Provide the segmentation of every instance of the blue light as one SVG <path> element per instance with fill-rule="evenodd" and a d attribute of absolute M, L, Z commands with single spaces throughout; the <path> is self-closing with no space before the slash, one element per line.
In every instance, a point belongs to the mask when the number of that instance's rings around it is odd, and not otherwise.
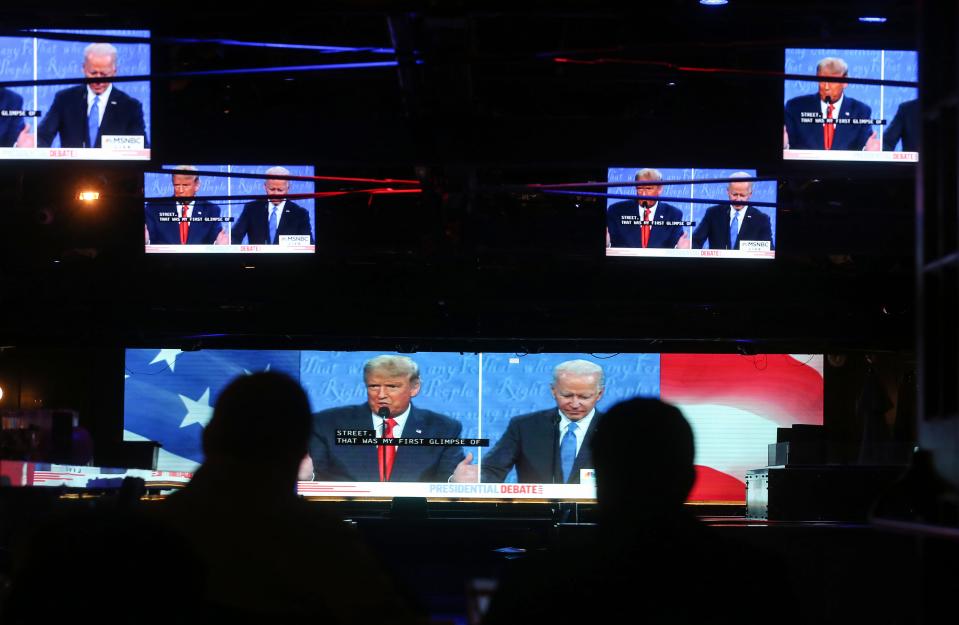
<path fill-rule="evenodd" d="M 863 16 L 858 18 L 858 21 L 865 23 L 885 23 L 887 20 L 887 18 L 879 16 Z"/>
<path fill-rule="evenodd" d="M 707 6 L 719 6 L 728 4 L 728 0 L 699 0 L 699 4 Z"/>

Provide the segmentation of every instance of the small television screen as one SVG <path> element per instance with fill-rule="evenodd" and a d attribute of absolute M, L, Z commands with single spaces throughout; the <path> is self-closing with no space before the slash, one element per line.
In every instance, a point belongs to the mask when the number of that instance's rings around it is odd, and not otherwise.
<path fill-rule="evenodd" d="M 144 233 L 146 253 L 313 253 L 315 249 L 314 167 L 301 165 L 168 165 L 163 167 L 172 173 L 144 173 Z"/>
<path fill-rule="evenodd" d="M 35 36 L 0 37 L 0 81 L 19 83 L 15 86 L 0 87 L 0 159 L 21 160 L 150 160 L 150 81 L 112 81 L 113 77 L 150 75 L 150 45 L 146 43 L 129 43 L 97 41 L 97 35 L 109 40 L 120 38 L 149 38 L 149 31 L 113 30 L 37 30 Z M 67 80 L 74 79 L 103 79 L 87 83 L 42 84 L 47 80 Z M 82 41 L 69 39 L 71 35 L 83 37 Z"/>
<path fill-rule="evenodd" d="M 916 162 L 919 158 L 920 113 L 917 87 L 900 85 L 849 83 L 841 81 L 843 77 L 914 84 L 918 79 L 917 52 L 897 50 L 809 49 L 787 48 L 785 52 L 785 73 L 829 77 L 840 81 L 785 80 L 784 87 L 783 159 L 810 160 Z"/>
<path fill-rule="evenodd" d="M 708 169 L 686 168 L 620 167 L 608 169 L 608 178 L 609 186 L 606 213 L 606 255 L 636 257 L 774 259 L 775 253 L 777 182 L 753 180 L 757 172 L 752 169 Z"/>
<path fill-rule="evenodd" d="M 220 392 L 234 377 L 264 370 L 285 372 L 301 382 L 315 415 L 310 451 L 300 466 L 300 494 L 335 497 L 415 496 L 453 498 L 528 499 L 594 499 L 595 487 L 589 436 L 610 406 L 632 397 L 656 397 L 680 407 L 691 426 L 696 440 L 696 481 L 689 500 L 744 502 L 746 471 L 767 466 L 768 445 L 777 441 L 777 427 L 823 423 L 822 355 L 769 355 L 624 353 L 609 355 L 569 353 L 542 354 L 425 352 L 409 354 L 351 351 L 127 349 L 126 358 L 123 440 L 160 442 L 158 472 L 192 472 L 203 460 L 201 438 Z M 577 423 L 583 439 L 573 453 L 561 454 L 570 423 Z M 388 458 L 382 453 L 387 446 L 394 447 Z M 380 445 L 384 436 L 396 445 Z"/>

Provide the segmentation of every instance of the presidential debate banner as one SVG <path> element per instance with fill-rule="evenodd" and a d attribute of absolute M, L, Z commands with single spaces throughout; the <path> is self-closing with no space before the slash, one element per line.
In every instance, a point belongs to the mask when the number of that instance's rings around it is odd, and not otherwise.
<path fill-rule="evenodd" d="M 657 397 L 680 407 L 695 435 L 697 480 L 691 501 L 744 501 L 746 471 L 766 466 L 768 444 L 776 442 L 776 429 L 797 424 L 823 424 L 822 355 L 642 354 L 547 354 L 424 352 L 410 354 L 326 351 L 129 349 L 126 354 L 124 440 L 161 442 L 157 471 L 192 472 L 203 460 L 200 439 L 220 392 L 236 377 L 260 371 L 282 371 L 301 381 L 315 415 L 310 453 L 301 469 L 300 493 L 313 496 L 411 496 L 499 498 L 590 498 L 595 496 L 592 457 L 582 441 L 565 456 L 562 442 L 572 421 L 581 425 L 583 438 L 613 404 L 632 397 Z M 383 450 L 387 446 L 394 450 L 386 466 Z M 264 428 L 270 428 L 269 415 L 264 415 Z"/>

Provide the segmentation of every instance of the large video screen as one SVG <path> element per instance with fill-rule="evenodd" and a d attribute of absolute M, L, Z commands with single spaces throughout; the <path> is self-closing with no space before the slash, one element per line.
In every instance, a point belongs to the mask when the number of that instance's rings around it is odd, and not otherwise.
<path fill-rule="evenodd" d="M 784 159 L 909 162 L 919 161 L 920 112 L 917 87 L 830 82 L 787 80 L 784 85 L 784 122 L 783 133 Z M 785 53 L 785 73 L 822 76 L 832 78 L 848 78 L 911 82 L 918 81 L 917 55 L 915 51 L 891 50 L 811 49 L 787 49 Z"/>
<path fill-rule="evenodd" d="M 124 441 L 159 441 L 159 471 L 192 472 L 203 460 L 201 437 L 220 392 L 234 377 L 264 370 L 282 371 L 301 381 L 315 413 L 310 452 L 301 465 L 299 491 L 306 495 L 342 497 L 416 496 L 464 498 L 594 498 L 595 488 L 589 438 L 604 412 L 617 402 L 637 396 L 658 397 L 679 407 L 694 429 L 697 480 L 689 500 L 744 502 L 746 470 L 767 466 L 768 444 L 777 442 L 776 429 L 797 424 L 823 424 L 822 355 L 641 354 L 539 354 L 428 352 L 410 354 L 314 351 L 131 349 L 126 351 Z M 563 444 L 575 422 L 576 452 Z M 377 445 L 382 436 L 416 444 Z"/>
<path fill-rule="evenodd" d="M 95 40 L 96 36 L 115 37 L 150 37 L 149 31 L 117 30 L 46 30 L 34 36 L 0 37 L 0 82 L 30 82 L 58 79 L 103 78 L 96 82 L 72 84 L 0 86 L 0 159 L 65 160 L 150 160 L 150 81 L 113 82 L 111 78 L 117 76 L 141 76 L 150 74 L 150 45 L 146 43 L 112 43 Z M 77 34 L 84 35 L 85 41 L 73 41 L 46 37 L 43 33 Z"/>
<path fill-rule="evenodd" d="M 175 170 L 179 173 L 144 173 L 144 232 L 146 253 L 312 253 L 315 249 L 315 218 L 314 181 L 295 178 L 313 178 L 313 166 L 293 165 L 251 166 L 246 165 L 166 165 L 162 169 Z"/>
<path fill-rule="evenodd" d="M 771 259 L 775 258 L 776 208 L 777 185 L 775 181 L 753 181 L 756 170 L 634 167 L 621 167 L 608 169 L 608 182 L 627 186 L 610 186 L 608 198 L 606 212 L 606 256 Z"/>

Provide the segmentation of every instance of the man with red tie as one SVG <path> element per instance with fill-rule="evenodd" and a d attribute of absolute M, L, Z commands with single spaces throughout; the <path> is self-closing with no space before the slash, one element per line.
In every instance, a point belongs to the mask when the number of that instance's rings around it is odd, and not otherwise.
<path fill-rule="evenodd" d="M 222 228 L 222 224 L 219 220 L 221 213 L 220 207 L 210 201 L 195 197 L 200 187 L 200 177 L 196 174 L 177 173 L 172 175 L 172 182 L 174 197 L 169 200 L 148 203 L 145 207 L 145 236 L 147 245 L 205 245 L 214 244 Z M 196 172 L 197 168 L 191 165 L 181 165 L 176 170 Z"/>
<path fill-rule="evenodd" d="M 870 124 L 856 123 L 871 119 L 871 106 L 844 94 L 847 83 L 841 82 L 821 81 L 817 93 L 800 96 L 791 99 L 785 104 L 784 119 L 784 149 L 840 150 L 879 150 L 880 146 L 875 132 Z M 842 58 L 826 57 L 817 64 L 817 76 L 829 78 L 842 78 L 848 76 L 848 65 Z"/>
<path fill-rule="evenodd" d="M 462 423 L 447 416 L 414 406 L 411 401 L 421 390 L 419 367 L 410 357 L 397 355 L 380 355 L 366 361 L 363 370 L 367 401 L 359 405 L 331 408 L 315 414 L 310 453 L 313 463 L 314 479 L 319 481 L 398 482 L 447 482 L 464 458 L 463 448 L 450 446 L 336 445 L 336 430 L 372 430 L 381 438 L 460 438 Z"/>
<path fill-rule="evenodd" d="M 610 247 L 647 248 L 671 249 L 676 247 L 683 233 L 683 215 L 682 210 L 670 204 L 658 201 L 658 196 L 662 195 L 663 185 L 654 183 L 662 181 L 662 173 L 655 169 L 646 168 L 639 171 L 635 177 L 638 200 L 626 200 L 614 203 L 607 210 L 608 243 Z"/>

